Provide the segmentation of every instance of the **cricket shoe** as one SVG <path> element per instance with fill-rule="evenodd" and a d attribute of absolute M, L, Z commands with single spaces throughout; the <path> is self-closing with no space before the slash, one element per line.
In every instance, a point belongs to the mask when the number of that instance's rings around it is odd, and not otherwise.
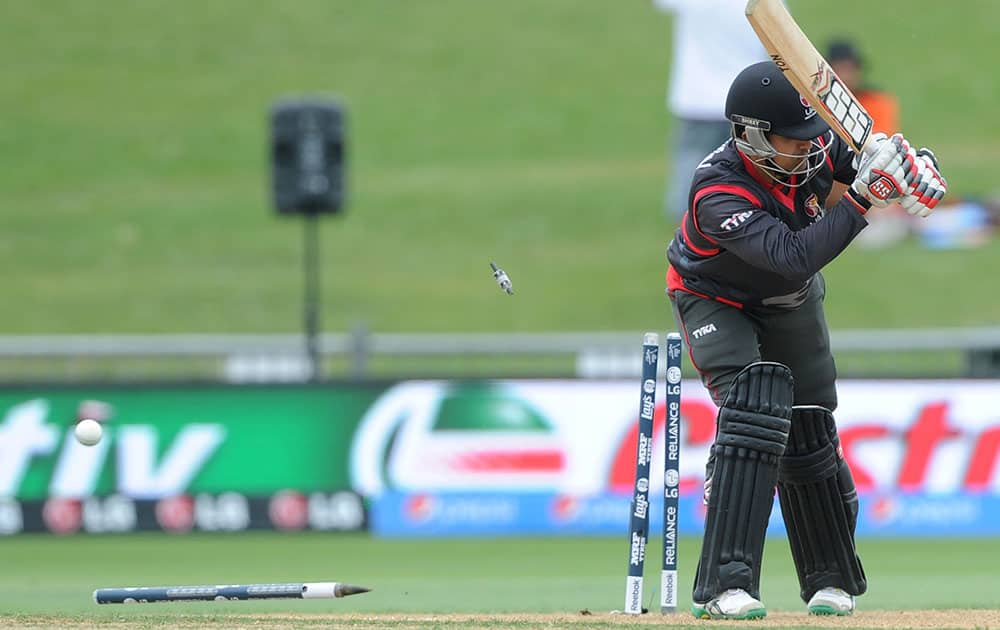
<path fill-rule="evenodd" d="M 694 616 L 700 619 L 726 619 L 745 620 L 762 618 L 766 616 L 766 608 L 760 601 L 752 597 L 744 589 L 734 588 L 726 591 L 705 603 L 693 603 L 691 611 Z"/>
<path fill-rule="evenodd" d="M 840 588 L 832 587 L 826 587 L 816 592 L 809 601 L 807 605 L 808 612 L 813 615 L 828 615 L 845 616 L 852 615 L 855 607 L 855 598 Z"/>

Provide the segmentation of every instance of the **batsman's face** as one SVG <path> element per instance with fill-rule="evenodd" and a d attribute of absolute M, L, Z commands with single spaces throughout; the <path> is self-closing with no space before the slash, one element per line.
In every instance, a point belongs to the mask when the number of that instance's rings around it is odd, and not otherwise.
<path fill-rule="evenodd" d="M 778 166 L 789 171 L 793 171 L 800 167 L 807 158 L 812 148 L 812 140 L 801 140 L 790 138 L 776 134 L 769 135 L 769 141 L 778 154 L 771 159 Z"/>

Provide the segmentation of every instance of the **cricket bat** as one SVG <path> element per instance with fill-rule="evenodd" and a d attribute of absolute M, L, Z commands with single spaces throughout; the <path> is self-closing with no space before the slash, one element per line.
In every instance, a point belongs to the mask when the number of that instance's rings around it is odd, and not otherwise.
<path fill-rule="evenodd" d="M 748 0 L 745 10 L 746 17 L 769 55 L 798 91 L 830 126 L 855 152 L 860 154 L 871 136 L 873 120 L 854 94 L 849 90 L 810 41 L 786 9 L 782 0 Z"/>

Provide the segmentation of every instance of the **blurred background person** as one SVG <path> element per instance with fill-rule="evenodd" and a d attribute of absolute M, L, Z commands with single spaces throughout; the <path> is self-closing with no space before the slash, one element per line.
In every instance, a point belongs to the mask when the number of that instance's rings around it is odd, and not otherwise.
<path fill-rule="evenodd" d="M 740 71 L 751 64 L 769 58 L 744 16 L 745 0 L 654 0 L 655 8 L 673 15 L 671 68 L 667 96 L 667 106 L 673 118 L 669 142 L 670 155 L 664 213 L 668 219 L 679 220 L 686 208 L 689 189 L 694 171 L 701 161 L 730 137 L 730 124 L 724 116 L 723 105 L 730 85 Z"/>
<path fill-rule="evenodd" d="M 873 120 L 873 132 L 881 132 L 889 135 L 901 131 L 898 99 L 892 93 L 872 86 L 867 79 L 865 60 L 859 49 L 852 40 L 845 37 L 838 37 L 828 42 L 826 58 L 835 72 L 858 98 Z M 898 204 L 894 203 L 868 217 L 869 227 L 857 237 L 858 246 L 867 248 L 883 248 L 899 242 L 906 238 L 914 229 L 913 220 Z"/>
<path fill-rule="evenodd" d="M 900 131 L 898 100 L 893 94 L 871 86 L 866 79 L 864 59 L 853 42 L 847 39 L 838 38 L 829 43 L 826 57 L 834 71 L 857 97 L 873 119 L 873 131 L 891 135 Z"/>

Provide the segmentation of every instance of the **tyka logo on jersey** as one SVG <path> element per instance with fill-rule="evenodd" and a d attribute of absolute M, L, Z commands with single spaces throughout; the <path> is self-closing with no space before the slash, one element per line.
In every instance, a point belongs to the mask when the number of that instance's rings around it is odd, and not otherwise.
<path fill-rule="evenodd" d="M 698 339 L 704 336 L 717 331 L 717 329 L 713 322 L 711 323 L 700 327 L 696 329 L 691 332 L 691 336 L 696 339 Z"/>
<path fill-rule="evenodd" d="M 746 222 L 754 212 L 749 210 L 736 213 L 722 221 L 720 225 L 720 228 L 727 231 L 731 231 L 745 222 Z"/>

